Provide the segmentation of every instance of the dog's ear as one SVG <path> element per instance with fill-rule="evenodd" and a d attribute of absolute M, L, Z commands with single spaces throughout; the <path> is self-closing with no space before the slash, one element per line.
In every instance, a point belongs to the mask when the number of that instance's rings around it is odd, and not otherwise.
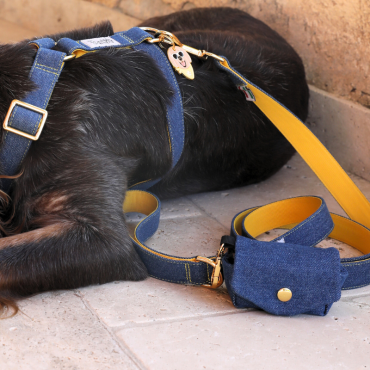
<path fill-rule="evenodd" d="M 112 25 L 109 21 L 105 21 L 95 25 L 96 26 L 65 32 L 46 36 L 44 37 L 49 37 L 56 41 L 62 38 L 66 37 L 75 40 L 87 39 L 91 38 L 104 37 L 113 35 L 114 33 Z"/>

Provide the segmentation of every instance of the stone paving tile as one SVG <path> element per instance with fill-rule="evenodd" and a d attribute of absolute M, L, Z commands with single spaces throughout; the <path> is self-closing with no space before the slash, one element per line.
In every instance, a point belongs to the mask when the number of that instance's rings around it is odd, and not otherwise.
<path fill-rule="evenodd" d="M 302 315 L 290 318 L 272 316 L 256 310 L 233 315 L 227 315 L 159 324 L 143 327 L 129 328 L 118 331 L 117 335 L 145 365 L 149 370 L 216 369 L 256 369 L 260 370 L 267 369 L 335 369 L 364 370 L 370 367 L 370 300 L 365 304 L 357 304 L 342 302 L 336 303 L 327 317 L 319 317 Z"/>
<path fill-rule="evenodd" d="M 204 213 L 190 200 L 185 197 L 170 199 L 161 201 L 161 216 L 160 214 L 161 221 L 168 219 L 184 218 L 195 217 L 204 215 Z M 142 219 L 144 215 L 135 212 L 126 213 L 126 221 L 135 224 Z"/>
<path fill-rule="evenodd" d="M 342 300 L 344 299 L 357 297 L 370 295 L 370 285 L 360 288 L 348 290 L 342 290 L 341 297 L 342 295 Z"/>
<path fill-rule="evenodd" d="M 203 212 L 196 206 L 195 206 L 193 202 L 185 197 L 173 199 L 161 201 L 161 220 L 168 219 L 172 219 L 181 217 L 182 218 L 194 217 L 203 215 Z"/>
<path fill-rule="evenodd" d="M 216 254 L 220 245 L 220 240 L 222 236 L 229 233 L 229 229 L 221 225 L 209 217 L 199 216 L 201 217 L 178 219 L 173 219 L 161 220 L 159 226 L 157 233 L 153 237 L 146 242 L 149 247 L 164 253 L 182 257 L 187 257 L 200 255 L 205 256 L 212 256 Z"/>
<path fill-rule="evenodd" d="M 229 313 L 234 313 L 235 309 L 225 288 L 222 287 L 217 290 L 213 290 L 203 287 L 197 287 L 174 284 L 150 278 L 142 282 L 117 282 L 89 288 L 81 289 L 80 292 L 83 298 L 105 324 L 110 327 L 130 326 L 145 325 L 157 322 L 168 321 L 181 321 L 185 319 L 202 316 L 206 316 Z"/>
<path fill-rule="evenodd" d="M 229 234 L 229 229 L 225 227 L 216 221 L 209 217 L 205 216 L 186 218 L 180 218 L 176 216 L 173 218 L 161 219 L 157 232 L 146 243 L 147 246 L 163 253 L 181 257 L 190 257 L 200 255 L 207 256 L 211 256 L 215 255 L 220 245 L 220 240 L 223 235 Z M 128 223 L 128 227 L 132 235 L 138 219 L 141 219 L 141 215 L 132 213 Z"/>
<path fill-rule="evenodd" d="M 91 311 L 85 305 L 81 299 L 73 292 L 61 292 L 41 294 L 21 302 L 20 307 L 23 313 L 19 313 L 13 318 L 0 321 L 0 370 L 42 370 L 59 369 L 88 370 L 117 369 L 133 370 L 139 368 L 128 356 L 114 338 Z"/>

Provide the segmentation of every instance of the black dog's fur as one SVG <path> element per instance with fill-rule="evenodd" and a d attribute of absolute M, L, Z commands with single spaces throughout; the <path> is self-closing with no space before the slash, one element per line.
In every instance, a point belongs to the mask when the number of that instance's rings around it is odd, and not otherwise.
<path fill-rule="evenodd" d="M 161 72 L 146 54 L 131 49 L 117 50 L 108 49 L 92 53 L 66 63 L 48 106 L 49 118 L 40 139 L 32 145 L 22 165 L 23 174 L 14 181 L 10 203 L 3 199 L 2 221 L 3 237 L 0 241 L 0 310 L 11 307 L 16 309 L 15 300 L 42 291 L 73 288 L 119 280 L 140 280 L 148 276 L 145 267 L 134 250 L 128 234 L 122 209 L 126 189 L 132 184 L 166 174 L 171 164 L 166 125 L 165 107 L 172 93 Z M 171 197 L 197 192 L 223 189 L 261 181 L 277 171 L 293 155 L 293 148 L 255 106 L 246 100 L 225 74 L 217 69 L 211 59 L 203 60 L 193 57 L 195 79 L 191 81 L 176 74 L 183 97 L 186 135 L 185 148 L 179 163 L 152 191 L 162 197 Z M 191 10 L 149 20 L 142 24 L 173 32 L 185 44 L 227 57 L 233 67 L 277 99 L 302 119 L 306 120 L 308 105 L 308 91 L 301 59 L 282 37 L 261 22 L 241 11 L 227 8 Z M 12 99 L 22 99 L 33 87 L 28 77 L 35 55 L 34 48 L 24 43 L 0 46 L 0 116 L 4 118 Z M 66 36 L 77 40 L 112 35 L 113 31 L 109 22 L 92 28 L 51 36 L 55 40 Z"/>

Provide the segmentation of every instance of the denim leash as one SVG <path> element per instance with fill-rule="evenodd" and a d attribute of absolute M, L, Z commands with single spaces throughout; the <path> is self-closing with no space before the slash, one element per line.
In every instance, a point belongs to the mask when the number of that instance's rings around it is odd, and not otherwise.
<path fill-rule="evenodd" d="M 184 143 L 184 129 L 182 99 L 172 67 L 161 49 L 153 43 L 164 42 L 182 47 L 185 51 L 200 57 L 213 57 L 217 66 L 229 76 L 239 90 L 243 91 L 247 99 L 257 105 L 287 138 L 327 187 L 351 219 L 329 213 L 323 199 L 316 197 L 304 197 L 294 198 L 246 210 L 234 217 L 230 236 L 223 239 L 223 243 L 217 255 L 209 257 L 197 256 L 186 258 L 167 255 L 149 248 L 143 243 L 158 230 L 160 203 L 156 196 L 145 191 L 161 179 L 150 179 L 134 186 L 127 192 L 123 208 L 125 212 L 139 212 L 148 216 L 137 225 L 132 239 L 137 251 L 148 269 L 150 276 L 173 283 L 200 285 L 216 288 L 222 284 L 224 276 L 230 296 L 235 306 L 259 308 L 271 313 L 281 315 L 293 315 L 301 313 L 325 315 L 335 301 L 340 300 L 340 289 L 350 289 L 370 284 L 370 204 L 335 160 L 298 118 L 273 98 L 235 71 L 225 57 L 219 56 L 181 44 L 175 36 L 167 32 L 155 30 L 155 38 L 144 30 L 136 27 L 124 32 L 117 33 L 110 37 L 76 41 L 64 37 L 57 44 L 64 52 L 50 50 L 56 45 L 52 39 L 43 39 L 32 42 L 39 48 L 29 77 L 38 87 L 22 101 L 13 101 L 4 123 L 5 134 L 0 156 L 3 172 L 11 177 L 17 173 L 32 141 L 40 135 L 47 116 L 46 107 L 57 80 L 62 70 L 66 56 L 79 57 L 103 48 L 133 48 L 148 53 L 162 71 L 174 92 L 171 103 L 166 110 L 173 169 L 181 155 Z M 364 256 L 354 258 L 340 259 L 336 248 L 321 249 L 313 247 L 327 236 L 340 240 L 360 250 Z M 279 227 L 290 230 L 272 242 L 262 242 L 255 239 L 261 233 Z M 4 191 L 9 191 L 10 181 L 2 179 L 1 186 Z"/>

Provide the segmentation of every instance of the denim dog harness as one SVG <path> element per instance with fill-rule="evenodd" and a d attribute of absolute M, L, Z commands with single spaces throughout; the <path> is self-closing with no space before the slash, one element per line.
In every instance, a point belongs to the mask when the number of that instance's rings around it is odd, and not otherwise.
<path fill-rule="evenodd" d="M 146 191 L 161 179 L 150 179 L 134 186 L 127 192 L 123 208 L 125 212 L 138 212 L 148 216 L 137 225 L 132 239 L 138 253 L 145 264 L 150 276 L 174 283 L 200 285 L 215 288 L 225 282 L 234 305 L 239 308 L 249 307 L 258 308 L 277 315 L 294 315 L 302 313 L 325 316 L 333 303 L 341 298 L 341 289 L 352 289 L 370 284 L 370 204 L 353 182 L 320 142 L 297 117 L 272 97 L 246 79 L 232 68 L 225 57 L 219 56 L 184 45 L 171 33 L 149 28 L 133 28 L 109 37 L 76 41 L 64 38 L 58 41 L 57 45 L 63 52 L 52 50 L 56 44 L 52 39 L 43 39 L 31 42 L 39 48 L 29 77 L 37 87 L 22 102 L 13 100 L 3 125 L 6 131 L 0 155 L 3 172 L 10 177 L 16 175 L 33 139 L 38 140 L 47 117 L 47 104 L 66 60 L 105 48 L 132 48 L 148 53 L 163 72 L 174 92 L 171 103 L 166 109 L 173 168 L 180 158 L 184 144 L 184 124 L 181 94 L 171 64 L 175 70 L 188 78 L 194 78 L 188 53 L 201 57 L 213 57 L 217 67 L 229 76 L 239 90 L 245 94 L 247 100 L 257 105 L 291 143 L 332 194 L 350 218 L 330 214 L 323 199 L 318 197 L 298 197 L 243 211 L 233 218 L 230 236 L 223 237 L 220 249 L 216 256 L 207 257 L 197 256 L 186 258 L 167 255 L 147 247 L 144 243 L 158 229 L 160 205 L 158 197 Z M 314 247 L 327 236 L 349 244 L 364 253 L 361 257 L 340 259 L 339 252 L 334 248 L 322 249 Z M 271 242 L 264 242 L 254 239 L 259 235 L 273 228 L 289 229 L 286 233 Z M 166 56 L 156 43 L 166 43 L 172 45 L 173 53 Z M 8 191 L 11 180 L 2 180 L 1 184 L 3 191 Z"/>
<path fill-rule="evenodd" d="M 149 54 L 162 71 L 174 92 L 171 102 L 166 108 L 170 145 L 172 157 L 172 168 L 176 165 L 181 155 L 184 144 L 184 124 L 182 100 L 180 90 L 168 59 L 157 45 L 143 42 L 153 38 L 150 34 L 139 28 L 133 28 L 125 32 L 117 33 L 110 37 L 105 37 L 96 39 L 76 41 L 67 38 L 63 38 L 56 43 L 48 37 L 31 43 L 39 48 L 29 76 L 38 88 L 27 96 L 24 101 L 14 100 L 10 107 L 3 126 L 6 131 L 0 157 L 4 173 L 9 176 L 15 176 L 22 161 L 28 151 L 32 140 L 37 140 L 41 133 L 47 117 L 46 107 L 64 65 L 64 60 L 73 57 L 80 57 L 86 53 L 109 47 L 118 48 L 124 48 L 131 47 L 137 50 L 141 50 Z M 160 179 L 149 180 L 136 185 L 131 189 L 148 189 L 158 182 Z M 1 188 L 7 193 L 11 184 L 9 180 L 3 180 Z M 56 46 L 65 52 L 50 50 Z"/>

